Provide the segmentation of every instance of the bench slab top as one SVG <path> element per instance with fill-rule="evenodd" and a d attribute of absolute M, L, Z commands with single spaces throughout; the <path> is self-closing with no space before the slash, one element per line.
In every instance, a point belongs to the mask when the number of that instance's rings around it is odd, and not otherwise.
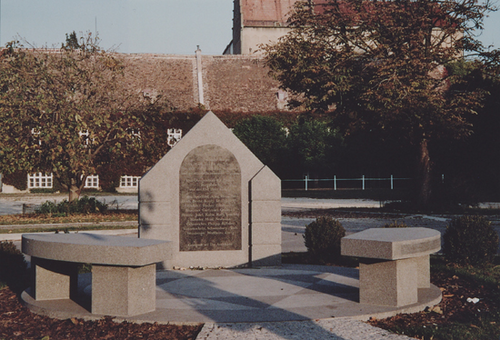
<path fill-rule="evenodd" d="M 141 238 L 118 236 L 103 235 L 82 233 L 83 234 L 24 234 L 22 237 L 22 252 L 33 257 L 59 261 L 122 266 L 143 266 L 163 261 L 171 256 L 171 243 L 167 241 L 154 240 Z"/>
<path fill-rule="evenodd" d="M 377 259 L 394 260 L 422 256 L 437 252 L 441 249 L 440 232 L 432 229 L 426 228 L 417 227 L 413 228 L 371 228 L 342 238 L 341 243 L 341 255 Z"/>

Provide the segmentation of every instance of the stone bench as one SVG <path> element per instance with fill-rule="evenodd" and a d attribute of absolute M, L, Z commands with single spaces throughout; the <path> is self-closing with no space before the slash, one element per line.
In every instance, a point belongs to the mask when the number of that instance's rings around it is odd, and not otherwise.
<path fill-rule="evenodd" d="M 359 281 L 360 289 L 360 303 L 376 305 L 405 306 L 418 302 L 418 288 L 430 288 L 430 270 L 429 255 L 441 249 L 440 233 L 436 230 L 425 228 L 372 228 L 344 237 L 341 241 L 341 254 L 347 256 L 360 257 L 360 277 Z"/>
<path fill-rule="evenodd" d="M 22 252 L 31 256 L 31 265 L 33 276 L 33 283 L 31 289 L 31 296 L 36 300 L 76 299 L 78 276 L 78 264 L 83 263 L 92 264 L 92 280 L 91 313 L 103 315 L 122 316 L 131 316 L 150 312 L 155 310 L 156 268 L 155 264 L 170 257 L 170 242 L 129 237 L 91 234 L 24 234 L 22 238 Z"/>

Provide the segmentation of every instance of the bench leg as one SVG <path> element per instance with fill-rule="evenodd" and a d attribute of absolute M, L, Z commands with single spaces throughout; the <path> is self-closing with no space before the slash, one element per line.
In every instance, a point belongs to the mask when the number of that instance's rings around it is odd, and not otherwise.
<path fill-rule="evenodd" d="M 399 306 L 409 305 L 418 302 L 418 269 L 417 262 L 414 258 L 391 261 L 377 261 L 360 263 L 360 303 L 376 305 Z"/>
<path fill-rule="evenodd" d="M 76 297 L 78 281 L 78 264 L 74 263 L 50 260 L 33 257 L 31 258 L 32 278 L 32 285 L 33 289 L 32 293 L 34 300 L 72 299 Z"/>
<path fill-rule="evenodd" d="M 156 268 L 155 264 L 139 267 L 126 267 L 95 265 L 94 264 L 92 268 L 92 305 L 91 309 L 93 314 L 109 315 L 114 316 L 130 316 L 142 314 L 156 310 Z"/>
<path fill-rule="evenodd" d="M 429 254 L 424 256 L 414 258 L 417 264 L 418 272 L 418 288 L 430 288 L 430 258 Z"/>

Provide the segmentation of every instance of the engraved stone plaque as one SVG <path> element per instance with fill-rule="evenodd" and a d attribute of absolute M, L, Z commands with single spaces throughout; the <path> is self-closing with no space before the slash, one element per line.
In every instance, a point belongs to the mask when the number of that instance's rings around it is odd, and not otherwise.
<path fill-rule="evenodd" d="M 179 195 L 180 213 L 179 247 L 181 251 L 242 250 L 241 239 L 241 171 L 238 162 L 232 153 L 226 149 L 216 145 L 202 145 L 189 152 L 183 161 L 179 171 L 180 197 Z"/>

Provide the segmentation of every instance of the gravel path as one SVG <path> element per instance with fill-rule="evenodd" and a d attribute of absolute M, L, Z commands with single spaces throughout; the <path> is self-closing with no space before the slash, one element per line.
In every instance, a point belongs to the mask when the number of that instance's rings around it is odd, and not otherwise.
<path fill-rule="evenodd" d="M 341 318 L 343 319 L 326 319 L 306 321 L 266 323 L 240 323 L 222 324 L 206 323 L 196 339 L 199 340 L 238 340 L 242 339 L 249 340 L 324 340 L 330 339 L 335 340 L 408 340 L 413 338 L 405 336 L 394 334 L 382 329 L 371 326 L 363 322 L 357 320 Z"/>

